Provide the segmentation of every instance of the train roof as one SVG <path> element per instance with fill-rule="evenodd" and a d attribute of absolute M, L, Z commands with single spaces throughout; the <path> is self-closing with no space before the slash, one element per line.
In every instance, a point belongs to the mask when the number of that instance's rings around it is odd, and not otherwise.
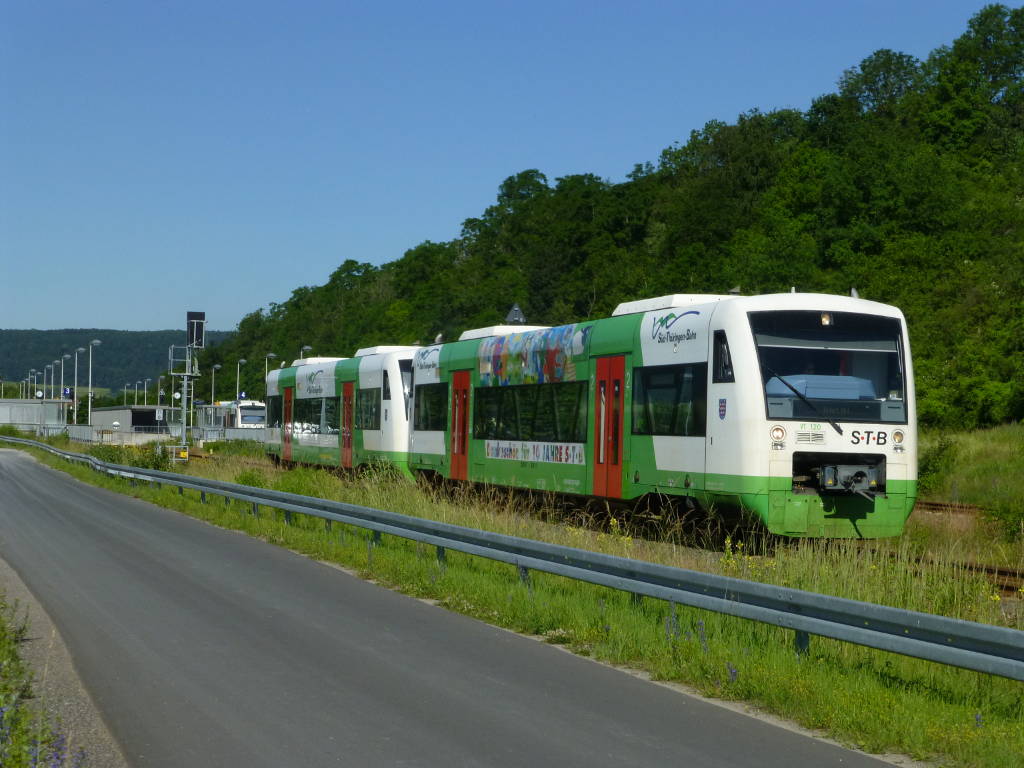
<path fill-rule="evenodd" d="M 612 316 L 618 316 L 659 310 L 677 307 L 689 306 L 695 304 L 703 304 L 735 298 L 729 295 L 697 294 L 674 294 L 658 297 L 620 303 L 612 313 Z"/>
<path fill-rule="evenodd" d="M 894 306 L 857 297 L 837 294 L 803 293 L 794 291 L 787 293 L 761 294 L 745 296 L 733 294 L 727 295 L 701 294 L 676 294 L 621 303 L 615 309 L 611 316 L 638 314 L 667 309 L 720 302 L 741 311 L 802 308 L 811 309 L 829 309 L 838 311 L 865 312 L 890 316 L 900 316 L 900 310 Z"/>
<path fill-rule="evenodd" d="M 314 365 L 341 361 L 347 359 L 343 357 L 310 357 L 308 358 L 302 358 L 294 360 L 291 364 L 291 367 L 297 367 L 303 365 Z"/>
<path fill-rule="evenodd" d="M 414 351 L 419 348 L 418 346 L 402 345 L 380 345 L 376 346 L 358 349 L 355 354 L 355 357 L 360 357 L 372 355 L 397 352 Z"/>
<path fill-rule="evenodd" d="M 504 336 L 513 334 L 546 329 L 551 326 L 519 325 L 498 325 L 464 331 L 459 337 L 459 341 L 485 338 L 495 336 Z"/>

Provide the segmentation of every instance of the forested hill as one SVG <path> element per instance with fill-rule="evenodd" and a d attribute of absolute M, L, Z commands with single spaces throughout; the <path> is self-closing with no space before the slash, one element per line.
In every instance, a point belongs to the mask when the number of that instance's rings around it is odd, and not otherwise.
<path fill-rule="evenodd" d="M 526 170 L 501 182 L 496 203 L 463 224 L 461 236 L 450 242 L 425 242 L 379 268 L 347 259 L 323 286 L 296 288 L 288 301 L 251 313 L 240 323 L 237 335 L 206 355 L 204 364 L 261 358 L 270 350 L 290 360 L 305 343 L 321 355 L 351 355 L 359 345 L 419 342 L 498 322 L 517 301 L 531 324 L 558 324 L 607 315 L 620 301 L 679 292 L 722 293 L 738 285 L 745 294 L 798 290 L 848 294 L 854 286 L 862 297 L 898 305 L 908 316 L 915 357 L 922 422 L 934 425 L 974 427 L 1024 417 L 1024 9 L 991 4 L 970 19 L 962 36 L 922 60 L 890 50 L 879 50 L 837 76 L 837 89 L 814 100 L 806 110 L 750 111 L 731 123 L 714 121 L 665 149 L 655 163 L 640 161 L 622 184 L 583 174 L 549 180 L 539 170 Z M 242 387 L 258 392 L 264 366 L 245 366 Z"/>
<path fill-rule="evenodd" d="M 102 343 L 93 351 L 93 382 L 96 387 L 120 390 L 128 382 L 132 387 L 142 377 L 155 377 L 166 372 L 168 365 L 168 347 L 186 344 L 186 333 L 182 330 L 128 331 L 101 329 L 25 330 L 0 330 L 0 376 L 7 384 L 5 390 L 8 396 L 12 396 L 11 382 L 17 382 L 27 377 L 32 368 L 41 371 L 67 352 L 72 357 L 64 362 L 64 384 L 71 387 L 74 376 L 74 352 L 80 347 L 87 351 L 78 355 L 80 389 L 86 386 L 89 360 L 88 349 L 91 340 L 98 339 Z M 206 331 L 207 344 L 222 342 L 232 333 L 220 331 Z M 58 363 L 55 381 L 60 384 L 60 367 Z"/>

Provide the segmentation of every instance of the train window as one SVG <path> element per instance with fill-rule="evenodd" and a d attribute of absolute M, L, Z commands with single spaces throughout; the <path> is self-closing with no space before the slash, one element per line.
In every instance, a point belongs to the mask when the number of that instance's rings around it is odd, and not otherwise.
<path fill-rule="evenodd" d="M 560 441 L 582 443 L 586 442 L 588 421 L 587 413 L 588 401 L 588 387 L 587 382 L 575 382 L 556 385 L 554 389 L 559 436 Z"/>
<path fill-rule="evenodd" d="M 838 421 L 907 423 L 901 323 L 899 319 L 859 313 L 806 311 L 750 312 L 751 326 L 760 364 L 767 415 L 775 419 L 824 419 Z"/>
<path fill-rule="evenodd" d="M 267 397 L 267 426 L 273 428 L 281 428 L 283 409 L 283 398 L 279 395 Z"/>
<path fill-rule="evenodd" d="M 389 378 L 388 373 L 385 369 L 383 372 L 383 377 L 382 396 L 383 400 L 387 401 L 391 401 L 391 392 Z"/>
<path fill-rule="evenodd" d="M 404 408 L 407 421 L 411 418 L 409 411 L 412 380 L 412 360 L 399 360 L 398 362 L 402 385 Z"/>
<path fill-rule="evenodd" d="M 319 434 L 321 430 L 323 403 L 323 398 L 296 398 L 293 402 L 293 432 L 303 434 Z"/>
<path fill-rule="evenodd" d="M 715 330 L 713 340 L 713 383 L 727 383 L 735 381 L 730 351 L 726 334 L 724 330 Z"/>
<path fill-rule="evenodd" d="M 381 422 L 381 388 L 368 388 L 358 390 L 356 401 L 356 427 L 365 430 L 379 430 Z"/>
<path fill-rule="evenodd" d="M 474 390 L 474 420 L 473 435 L 474 439 L 536 441 L 541 442 L 585 442 L 587 423 L 587 382 L 568 382 L 563 383 L 511 386 L 479 387 Z"/>
<path fill-rule="evenodd" d="M 447 383 L 434 383 L 415 386 L 413 429 L 421 431 L 443 431 L 447 426 L 448 394 L 449 387 Z"/>
<path fill-rule="evenodd" d="M 321 432 L 327 434 L 337 434 L 340 430 L 340 398 L 336 397 L 332 398 L 324 398 L 321 419 Z"/>
<path fill-rule="evenodd" d="M 533 414 L 532 435 L 530 439 L 542 442 L 557 442 L 559 438 L 555 404 L 555 394 L 554 387 L 538 385 L 536 389 L 537 395 L 535 409 Z"/>
<path fill-rule="evenodd" d="M 681 436 L 706 436 L 706 389 L 707 363 L 643 367 L 634 369 L 632 414 L 633 434 Z"/>

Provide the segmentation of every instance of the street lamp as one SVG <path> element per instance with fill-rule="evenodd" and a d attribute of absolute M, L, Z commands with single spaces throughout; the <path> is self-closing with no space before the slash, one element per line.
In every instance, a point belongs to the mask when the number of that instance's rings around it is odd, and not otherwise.
<path fill-rule="evenodd" d="M 71 355 L 68 353 L 63 353 L 61 359 L 60 399 L 62 403 L 61 408 L 63 419 L 62 418 L 63 423 L 67 423 L 66 417 L 67 413 L 64 404 L 65 397 L 64 396 L 64 361 L 70 359 Z"/>
<path fill-rule="evenodd" d="M 222 364 L 215 364 L 212 366 L 211 381 L 211 404 L 214 404 L 216 402 L 215 395 L 215 379 L 216 371 L 222 368 Z"/>
<path fill-rule="evenodd" d="M 137 405 L 138 386 L 142 383 L 140 380 L 137 380 L 135 384 L 134 401 L 134 405 L 138 406 Z"/>
<path fill-rule="evenodd" d="M 236 368 L 236 401 L 240 400 L 239 396 L 240 390 L 239 384 L 240 376 L 240 366 L 247 363 L 245 358 L 241 358 L 237 361 Z"/>
<path fill-rule="evenodd" d="M 312 351 L 312 346 L 305 345 L 301 347 L 299 357 L 300 359 L 304 358 L 306 353 Z"/>
<path fill-rule="evenodd" d="M 123 405 L 126 406 L 127 404 L 127 390 L 130 384 L 126 383 L 124 386 L 124 396 Z"/>
<path fill-rule="evenodd" d="M 36 371 L 34 368 L 29 371 L 30 389 L 30 399 L 35 399 L 35 375 Z"/>
<path fill-rule="evenodd" d="M 148 405 L 148 385 L 152 379 L 147 377 L 144 381 L 144 405 Z"/>
<path fill-rule="evenodd" d="M 95 339 L 90 342 L 89 349 L 89 357 L 88 396 L 88 401 L 87 422 L 91 427 L 91 412 L 93 396 L 92 377 L 92 357 L 93 347 L 97 346 L 101 344 L 100 340 Z"/>
<path fill-rule="evenodd" d="M 266 398 L 266 383 L 268 375 L 269 363 L 269 359 L 277 359 L 278 357 L 274 352 L 268 352 L 265 356 L 265 375 L 264 379 L 265 391 L 265 400 Z"/>
<path fill-rule="evenodd" d="M 75 359 L 74 368 L 74 379 L 73 402 L 73 423 L 77 424 L 77 386 L 78 364 L 78 353 L 85 353 L 85 348 L 79 347 L 75 350 L 74 361 Z"/>
<path fill-rule="evenodd" d="M 44 394 L 44 399 L 46 399 L 46 376 L 45 371 L 48 370 L 50 371 L 50 394 L 52 398 L 54 368 L 53 364 L 48 364 L 44 366 L 44 384 L 43 388 Z"/>
<path fill-rule="evenodd" d="M 62 361 L 58 359 L 53 361 L 53 366 L 51 376 L 51 395 L 53 399 L 58 399 L 58 393 L 56 383 L 57 366 L 62 365 Z"/>

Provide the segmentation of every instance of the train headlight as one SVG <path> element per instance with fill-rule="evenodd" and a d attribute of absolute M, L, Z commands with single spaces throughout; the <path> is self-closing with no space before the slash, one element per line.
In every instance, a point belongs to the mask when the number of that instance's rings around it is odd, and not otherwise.
<path fill-rule="evenodd" d="M 895 444 L 902 444 L 905 436 L 903 432 L 899 430 L 897 430 L 892 433 L 892 439 Z"/>
<path fill-rule="evenodd" d="M 780 425 L 774 425 L 770 431 L 770 437 L 775 442 L 783 442 L 786 437 L 786 429 Z"/>

